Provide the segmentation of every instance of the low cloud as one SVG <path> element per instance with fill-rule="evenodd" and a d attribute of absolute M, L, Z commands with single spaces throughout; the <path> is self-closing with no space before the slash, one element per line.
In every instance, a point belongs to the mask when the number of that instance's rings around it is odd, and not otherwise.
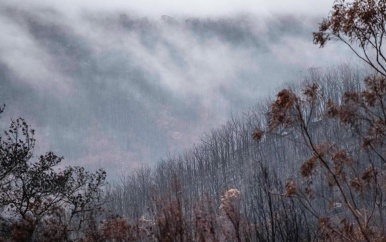
<path fill-rule="evenodd" d="M 103 4 L 95 2 L 96 6 L 75 14 L 67 12 L 65 4 L 59 6 L 45 5 L 43 0 L 32 7 L 5 1 L 1 6 L 0 28 L 2 32 L 0 39 L 0 69 L 1 101 L 13 108 L 12 115 L 27 117 L 34 124 L 38 124 L 38 132 L 44 142 L 44 147 L 65 156 L 68 163 L 84 165 L 91 167 L 109 167 L 111 175 L 122 171 L 122 167 L 129 170 L 144 164 L 151 165 L 165 155 L 183 150 L 199 140 L 203 133 L 224 123 L 231 113 L 238 114 L 253 105 L 255 101 L 270 94 L 285 81 L 289 81 L 308 68 L 338 63 L 339 59 L 331 57 L 338 49 L 333 47 L 322 50 L 312 44 L 311 32 L 317 28 L 317 18 L 305 15 L 299 10 L 298 14 L 303 14 L 302 18 L 282 14 L 263 16 L 250 14 L 209 17 L 155 17 L 110 9 L 102 10 Z M 137 5 L 146 9 L 146 2 Z M 181 2 L 173 2 L 177 7 Z M 215 12 L 215 3 L 211 11 Z"/>

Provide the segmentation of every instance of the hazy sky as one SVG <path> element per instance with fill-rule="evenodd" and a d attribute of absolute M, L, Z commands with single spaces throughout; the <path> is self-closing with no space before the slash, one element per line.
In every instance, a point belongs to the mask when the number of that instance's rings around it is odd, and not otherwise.
<path fill-rule="evenodd" d="M 51 6 L 64 11 L 78 12 L 84 10 L 96 11 L 94 10 L 113 11 L 119 10 L 122 11 L 132 11 L 145 16 L 155 17 L 166 14 L 176 16 L 184 15 L 201 17 L 206 16 L 216 16 L 231 15 L 243 13 L 263 14 L 282 13 L 321 14 L 325 15 L 332 6 L 333 0 L 299 0 L 295 1 L 277 0 L 196 0 L 192 1 L 188 0 L 164 0 L 160 1 L 152 0 L 73 0 L 62 1 L 41 0 L 29 1 L 28 5 L 35 5 L 39 4 L 45 6 Z M 26 1 L 20 0 L 11 0 L 16 4 L 26 5 Z"/>
<path fill-rule="evenodd" d="M 312 44 L 312 31 L 316 30 L 319 22 L 329 11 L 332 1 L 242 1 L 161 1 L 84 1 L 10 1 L 0 0 L 0 103 L 7 103 L 7 108 L 0 125 L 6 127 L 11 117 L 23 116 L 37 129 L 38 152 L 52 150 L 65 157 L 67 163 L 106 168 L 110 174 L 121 174 L 143 164 L 154 164 L 164 156 L 176 154 L 200 141 L 200 136 L 214 128 L 219 127 L 233 114 L 239 115 L 261 98 L 265 98 L 286 82 L 297 80 L 309 68 L 331 66 L 350 58 L 344 48 L 335 44 L 322 49 Z"/>

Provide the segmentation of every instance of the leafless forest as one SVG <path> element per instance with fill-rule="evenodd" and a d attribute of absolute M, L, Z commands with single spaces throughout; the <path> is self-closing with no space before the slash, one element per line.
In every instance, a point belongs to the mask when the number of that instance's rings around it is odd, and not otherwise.
<path fill-rule="evenodd" d="M 35 142 L 34 131 L 24 118 L 14 119 L 1 136 L 0 151 L 0 241 L 368 241 L 386 241 L 386 59 L 383 43 L 385 39 L 386 3 L 382 1 L 356 0 L 350 2 L 336 0 L 330 14 L 313 34 L 315 44 L 323 47 L 336 41 L 344 44 L 362 60 L 363 66 L 341 65 L 337 67 L 310 69 L 303 79 L 279 91 L 275 97 L 260 102 L 241 115 L 231 117 L 226 124 L 205 134 L 200 143 L 180 154 L 163 159 L 154 167 L 144 166 L 108 185 L 104 170 L 89 172 L 78 166 L 58 167 L 63 158 L 51 152 L 39 156 L 34 153 Z M 5 113 L 8 107 L 4 105 L 0 112 Z"/>

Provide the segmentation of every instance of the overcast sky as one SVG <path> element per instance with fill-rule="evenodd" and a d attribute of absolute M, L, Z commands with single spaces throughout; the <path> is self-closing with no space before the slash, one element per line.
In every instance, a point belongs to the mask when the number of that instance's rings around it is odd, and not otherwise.
<path fill-rule="evenodd" d="M 37 131 L 38 152 L 52 150 L 65 157 L 67 163 L 108 169 L 111 175 L 122 173 L 142 165 L 154 165 L 162 157 L 178 153 L 198 142 L 203 134 L 225 123 L 232 113 L 238 115 L 252 106 L 260 99 L 272 95 L 283 83 L 298 80 L 307 69 L 335 65 L 350 58 L 345 49 L 338 45 L 330 45 L 322 50 L 312 44 L 312 31 L 316 30 L 319 22 L 328 14 L 332 1 L 210 1 L 139 1 L 60 1 L 38 0 L 32 1 L 0 0 L 0 103 L 7 103 L 7 108 L 1 123 L 5 128 L 11 117 L 23 116 Z"/>
<path fill-rule="evenodd" d="M 231 15 L 243 13 L 264 14 L 280 13 L 299 14 L 309 14 L 313 15 L 318 14 L 327 14 L 332 6 L 333 0 L 299 0 L 295 1 L 277 0 L 196 0 L 192 1 L 188 0 L 164 0 L 160 1 L 154 0 L 73 0 L 62 1 L 42 0 L 25 1 L 21 0 L 2 0 L 24 5 L 34 5 L 51 6 L 63 11 L 76 13 L 83 10 L 90 11 L 100 10 L 107 11 L 131 11 L 143 15 L 154 17 L 162 15 L 184 16 L 195 16 L 199 17 L 208 16 L 218 16 Z"/>

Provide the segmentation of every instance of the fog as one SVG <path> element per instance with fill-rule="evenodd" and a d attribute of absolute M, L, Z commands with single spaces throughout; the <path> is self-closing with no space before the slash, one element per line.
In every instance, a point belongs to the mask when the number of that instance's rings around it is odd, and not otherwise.
<path fill-rule="evenodd" d="M 67 14 L 79 14 L 80 12 L 95 11 L 109 12 L 120 11 L 130 12 L 142 16 L 157 18 L 163 15 L 182 16 L 211 17 L 215 17 L 232 15 L 236 15 L 242 13 L 248 13 L 262 15 L 266 17 L 272 14 L 306 14 L 310 15 L 321 14 L 325 17 L 333 3 L 333 0 L 318 1 L 302 0 L 293 1 L 275 0 L 209 0 L 198 0 L 194 1 L 184 0 L 164 0 L 160 1 L 150 0 L 133 0 L 129 1 L 125 0 L 70 0 L 64 1 L 36 0 L 27 2 L 22 0 L 2 0 L 5 2 L 12 3 L 13 5 L 22 6 L 29 8 L 37 6 L 43 8 L 52 8 L 59 9 Z"/>
<path fill-rule="evenodd" d="M 60 3 L 45 1 L 24 4 L 20 1 L 0 1 L 0 102 L 8 105 L 1 121 L 2 128 L 8 125 L 11 118 L 22 116 L 36 129 L 37 153 L 52 150 L 65 157 L 66 164 L 82 165 L 92 169 L 101 167 L 107 170 L 110 177 L 115 177 L 143 165 L 153 165 L 164 156 L 176 154 L 200 141 L 200 136 L 214 128 L 222 126 L 231 114 L 240 115 L 257 101 L 266 98 L 286 82 L 298 80 L 306 69 L 335 65 L 344 61 L 340 58 L 347 50 L 338 45 L 320 49 L 312 44 L 312 31 L 317 30 L 318 23 L 327 15 L 331 3 L 312 3 L 302 0 L 296 6 L 286 1 L 224 1 L 207 4 L 203 1 L 169 1 L 161 6 L 156 6 L 150 1 L 115 1 L 108 4 L 102 1 L 67 1 Z"/>

